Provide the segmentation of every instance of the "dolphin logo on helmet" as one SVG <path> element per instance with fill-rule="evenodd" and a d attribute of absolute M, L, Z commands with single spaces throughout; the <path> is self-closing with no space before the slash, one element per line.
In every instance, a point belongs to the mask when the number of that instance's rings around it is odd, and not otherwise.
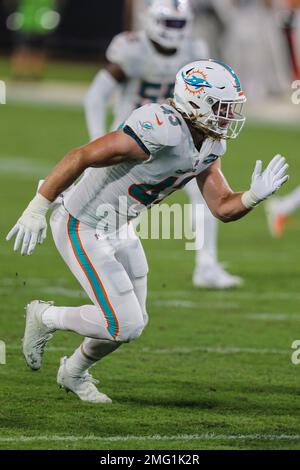
<path fill-rule="evenodd" d="M 193 87 L 197 90 L 201 91 L 201 88 L 205 87 L 212 88 L 212 86 L 206 79 L 201 77 L 194 74 L 191 76 L 190 77 L 184 74 L 186 73 L 182 72 L 182 77 L 187 86 Z"/>

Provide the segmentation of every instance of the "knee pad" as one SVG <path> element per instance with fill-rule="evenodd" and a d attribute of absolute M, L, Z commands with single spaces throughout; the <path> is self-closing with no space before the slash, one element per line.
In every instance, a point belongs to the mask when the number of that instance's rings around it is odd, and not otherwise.
<path fill-rule="evenodd" d="M 120 324 L 120 329 L 119 334 L 117 340 L 119 342 L 127 343 L 131 342 L 137 338 L 141 335 L 145 327 L 145 324 L 143 320 L 140 320 L 134 323 L 126 323 Z"/>

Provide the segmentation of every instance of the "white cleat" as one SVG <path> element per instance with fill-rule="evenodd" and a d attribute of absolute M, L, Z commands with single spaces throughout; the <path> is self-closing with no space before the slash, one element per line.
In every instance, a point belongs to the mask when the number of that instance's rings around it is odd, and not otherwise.
<path fill-rule="evenodd" d="M 98 391 L 95 385 L 99 383 L 99 381 L 95 380 L 87 370 L 82 376 L 76 376 L 78 377 L 71 376 L 67 369 L 67 357 L 63 357 L 60 362 L 60 367 L 58 371 L 57 378 L 57 382 L 60 388 L 64 389 L 68 392 L 70 391 L 76 395 L 77 395 L 80 400 L 92 403 L 111 404 L 112 400 L 106 395 Z"/>
<path fill-rule="evenodd" d="M 200 269 L 201 268 L 196 269 L 193 278 L 193 282 L 194 286 L 198 288 L 217 289 L 228 289 L 237 287 L 242 286 L 243 282 L 242 278 L 232 275 L 224 270 L 221 264 L 216 263 L 211 265 L 204 266 Z"/>
<path fill-rule="evenodd" d="M 28 304 L 25 308 L 25 330 L 22 343 L 24 356 L 27 364 L 32 370 L 39 370 L 42 365 L 43 356 L 46 344 L 53 336 L 50 329 L 42 323 L 42 315 L 47 309 L 53 305 L 53 302 L 46 302 L 35 300 Z"/>

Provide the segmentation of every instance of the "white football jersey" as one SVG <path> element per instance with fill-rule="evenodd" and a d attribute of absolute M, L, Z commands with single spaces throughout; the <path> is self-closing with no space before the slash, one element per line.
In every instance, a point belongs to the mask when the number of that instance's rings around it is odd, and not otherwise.
<path fill-rule="evenodd" d="M 226 151 L 226 140 L 217 141 L 211 138 L 206 138 L 203 143 L 200 152 L 196 149 L 190 130 L 181 115 L 168 103 L 162 104 L 148 104 L 134 111 L 126 121 L 122 131 L 131 136 L 144 150 L 149 156 L 148 161 L 132 161 L 105 168 L 90 168 L 78 184 L 66 194 L 64 205 L 71 215 L 84 223 L 97 229 L 103 235 L 114 233 L 122 226 L 138 216 L 144 209 L 149 208 L 162 200 L 176 190 L 183 187 L 196 176 L 204 171 Z"/>
<path fill-rule="evenodd" d="M 126 120 L 133 110 L 149 103 L 160 103 L 173 96 L 175 78 L 179 69 L 189 62 L 203 58 L 208 58 L 208 48 L 205 42 L 201 40 L 194 40 L 190 39 L 184 42 L 175 54 L 169 56 L 158 53 L 154 46 L 143 31 L 131 33 L 126 32 L 118 35 L 113 39 L 108 49 L 106 54 L 109 61 L 120 66 L 128 78 L 125 84 L 120 87 L 115 104 L 114 110 L 115 120 L 112 128 L 115 129 Z"/>

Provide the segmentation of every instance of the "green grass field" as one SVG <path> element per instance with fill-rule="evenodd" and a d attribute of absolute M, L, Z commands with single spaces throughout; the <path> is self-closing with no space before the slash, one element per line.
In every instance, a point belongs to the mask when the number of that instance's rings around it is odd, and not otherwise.
<path fill-rule="evenodd" d="M 79 82 L 83 82 L 90 83 L 98 71 L 100 64 L 94 63 L 85 63 L 83 64 L 79 62 L 69 61 L 70 62 L 55 60 L 47 60 L 43 73 L 43 79 L 47 80 L 56 81 Z M 1 73 L 0 76 L 2 80 L 14 79 L 11 68 L 11 64 L 8 58 L 1 56 L 0 59 L 0 69 Z"/>
<path fill-rule="evenodd" d="M 1 298 L 0 337 L 7 344 L 7 364 L 0 366 L 0 449 L 300 449 L 300 367 L 291 364 L 291 343 L 300 337 L 299 288 L 300 284 L 299 247 L 300 220 L 297 216 L 282 241 L 271 240 L 267 231 L 263 208 L 258 208 L 248 218 L 233 224 L 220 226 L 220 259 L 229 262 L 229 269 L 246 279 L 245 286 L 237 290 L 225 292 L 199 291 L 192 287 L 193 253 L 184 251 L 184 241 L 144 241 L 150 266 L 148 306 L 150 325 L 139 340 L 122 348 L 93 369 L 93 374 L 101 380 L 103 391 L 112 397 L 114 404 L 109 407 L 83 404 L 73 395 L 60 391 L 56 384 L 56 374 L 60 356 L 71 353 L 81 339 L 72 333 L 57 333 L 46 354 L 43 369 L 37 374 L 27 370 L 20 351 L 23 328 L 23 305 L 34 298 L 53 299 L 59 305 L 79 305 L 86 301 L 77 283 L 55 250 L 50 233 L 47 242 L 29 259 L 13 253 L 11 244 L 5 242 L 4 237 L 35 192 L 36 181 L 70 148 L 85 143 L 87 136 L 82 113 L 76 110 L 6 105 L 0 108 L 0 192 L 1 196 L 0 289 Z M 287 192 L 299 183 L 300 173 L 298 149 L 299 133 L 298 129 L 263 127 L 250 124 L 236 142 L 231 143 L 223 165 L 231 185 L 238 190 L 248 188 L 255 159 L 260 157 L 266 162 L 277 152 L 285 153 L 290 163 L 291 180 L 283 192 Z M 171 201 L 186 201 L 185 193 L 177 193 Z"/>

